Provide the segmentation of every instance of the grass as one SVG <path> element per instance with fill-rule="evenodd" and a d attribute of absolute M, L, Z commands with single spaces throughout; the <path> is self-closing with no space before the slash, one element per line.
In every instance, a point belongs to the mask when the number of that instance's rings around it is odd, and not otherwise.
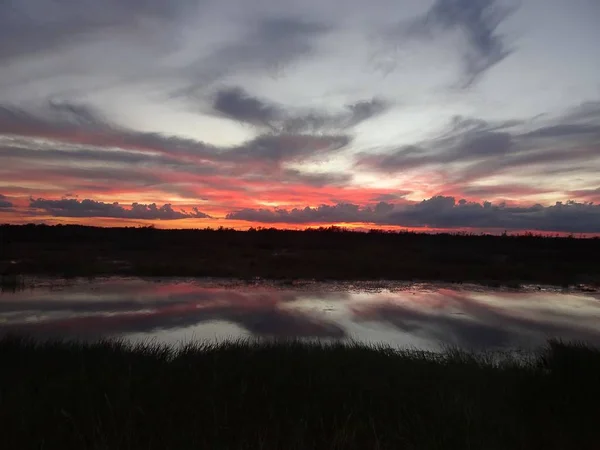
<path fill-rule="evenodd" d="M 25 276 L 18 274 L 2 274 L 0 277 L 0 292 L 15 292 L 24 289 L 26 285 Z"/>
<path fill-rule="evenodd" d="M 565 237 L 468 235 L 464 234 L 370 233 L 349 232 L 334 228 L 308 231 L 257 230 L 244 232 L 232 230 L 162 230 L 147 228 L 97 228 L 80 226 L 0 225 L 0 268 L 4 263 L 13 274 L 59 276 L 63 277 L 120 275 L 129 276 L 151 276 L 218 277 L 248 279 L 256 277 L 279 280 L 303 279 L 332 280 L 382 280 L 472 282 L 492 286 L 518 287 L 523 284 L 537 283 L 566 287 L 575 285 L 600 286 L 600 239 L 581 239 Z"/>
<path fill-rule="evenodd" d="M 408 449 L 598 449 L 600 442 L 600 351 L 583 345 L 552 341 L 536 355 L 502 354 L 473 354 L 451 349 L 441 354 L 350 344 L 312 344 L 297 342 L 233 342 L 216 345 L 192 344 L 176 349 L 149 343 L 136 346 L 114 341 L 87 344 L 76 342 L 41 342 L 8 336 L 0 341 L 0 448 L 9 449 L 117 450 L 122 449 L 284 449 L 288 450 L 351 449 L 361 450 Z"/>

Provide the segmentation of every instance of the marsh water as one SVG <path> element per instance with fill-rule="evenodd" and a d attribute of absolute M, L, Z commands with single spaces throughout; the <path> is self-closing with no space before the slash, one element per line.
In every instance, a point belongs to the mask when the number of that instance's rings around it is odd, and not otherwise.
<path fill-rule="evenodd" d="M 531 287 L 519 290 L 491 289 L 476 286 L 392 283 L 280 283 L 176 279 L 152 280 L 132 278 L 107 278 L 91 280 L 37 280 L 30 288 L 0 294 L 0 334 L 13 333 L 44 337 L 90 339 L 117 337 L 133 341 L 153 339 L 160 342 L 173 344 L 198 340 L 219 341 L 238 338 L 290 338 L 332 340 L 350 340 L 435 350 L 449 344 L 471 349 L 534 348 L 543 344 L 549 337 L 600 343 L 600 294 L 591 292 L 563 291 L 551 288 Z"/>

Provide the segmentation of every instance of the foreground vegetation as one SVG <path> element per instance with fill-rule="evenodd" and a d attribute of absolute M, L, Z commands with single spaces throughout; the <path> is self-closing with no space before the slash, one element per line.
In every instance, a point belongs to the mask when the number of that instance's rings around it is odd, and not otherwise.
<path fill-rule="evenodd" d="M 132 346 L 117 342 L 103 342 L 94 344 L 45 342 L 10 337 L 0 340 L 0 440 L 2 449 L 222 449 L 353 449 L 360 450 L 379 449 L 597 449 L 600 437 L 600 351 L 584 346 L 552 342 L 538 354 L 527 357 L 494 354 L 477 355 L 451 350 L 441 354 L 357 345 L 249 342 L 185 346 L 178 350 L 151 344 Z"/>
<path fill-rule="evenodd" d="M 537 283 L 564 286 L 580 284 L 600 286 L 600 239 L 582 239 L 563 237 L 429 234 L 373 232 L 369 233 L 351 232 L 335 228 L 301 231 L 284 231 L 269 229 L 242 232 L 233 230 L 161 230 L 150 228 L 99 228 L 79 226 L 0 225 L 0 274 L 75 276 L 123 275 L 144 276 L 203 276 L 243 278 L 346 280 L 386 280 L 472 282 L 490 285 L 508 285 L 516 287 L 522 283 Z"/>

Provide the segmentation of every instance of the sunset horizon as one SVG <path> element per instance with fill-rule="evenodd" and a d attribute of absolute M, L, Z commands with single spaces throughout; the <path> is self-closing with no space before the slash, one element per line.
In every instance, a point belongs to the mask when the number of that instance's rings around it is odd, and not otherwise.
<path fill-rule="evenodd" d="M 160 228 L 265 227 L 300 229 L 313 226 L 422 231 L 529 232 L 592 235 L 600 234 L 600 85 L 594 75 L 600 68 L 594 49 L 600 35 L 592 19 L 599 8 L 594 2 L 467 0 L 406 1 L 400 9 L 391 0 L 378 0 L 378 8 L 366 9 L 359 1 L 348 1 L 343 9 L 314 0 L 295 5 L 264 0 L 251 5 L 237 1 L 188 0 L 183 2 L 109 0 L 99 10 L 92 1 L 68 4 L 32 0 L 0 5 L 0 219 L 0 223 L 73 223 L 98 226 L 155 226 Z"/>

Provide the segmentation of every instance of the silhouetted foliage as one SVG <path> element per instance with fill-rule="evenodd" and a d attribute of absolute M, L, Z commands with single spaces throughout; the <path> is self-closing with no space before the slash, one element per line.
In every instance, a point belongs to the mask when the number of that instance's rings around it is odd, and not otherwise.
<path fill-rule="evenodd" d="M 72 225 L 47 226 L 43 225 L 5 226 L 0 226 L 0 272 L 70 276 L 110 275 L 252 277 L 274 278 L 349 279 L 432 280 L 496 284 L 543 283 L 566 286 L 580 283 L 600 285 L 600 238 L 582 239 L 540 236 L 529 233 L 525 235 L 427 234 L 382 231 L 354 232 L 337 227 L 332 227 L 297 231 L 257 228 L 250 231 L 238 231 L 226 228 L 197 230 L 162 230 L 151 227 L 101 228 Z"/>
<path fill-rule="evenodd" d="M 0 418 L 3 450 L 52 448 L 69 449 L 280 449 L 291 450 L 320 449 L 377 450 L 418 449 L 494 449 L 595 450 L 600 440 L 600 351 L 580 345 L 553 342 L 538 354 L 473 354 L 451 349 L 442 354 L 349 344 L 310 344 L 299 342 L 230 342 L 217 345 L 191 344 L 177 350 L 149 343 L 134 346 L 112 341 L 89 344 L 73 342 L 40 342 L 12 337 L 0 339 Z"/>

